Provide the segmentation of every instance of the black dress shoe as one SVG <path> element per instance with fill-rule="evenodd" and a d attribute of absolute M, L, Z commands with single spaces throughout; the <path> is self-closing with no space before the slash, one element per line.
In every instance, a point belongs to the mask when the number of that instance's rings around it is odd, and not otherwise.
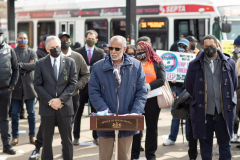
<path fill-rule="evenodd" d="M 98 139 L 96 139 L 98 138 L 94 139 L 93 144 L 94 142 L 97 146 L 98 144 Z"/>
<path fill-rule="evenodd" d="M 7 145 L 9 146 L 4 146 L 3 149 L 3 153 L 6 153 L 12 155 L 16 154 L 16 151 L 11 147 L 13 146 Z"/>
<path fill-rule="evenodd" d="M 144 151 L 144 149 L 141 145 L 140 151 Z"/>
<path fill-rule="evenodd" d="M 29 158 L 29 160 L 38 160 L 40 155 L 40 153 L 39 155 L 40 149 L 35 148 Z"/>
<path fill-rule="evenodd" d="M 237 145 L 236 148 L 240 148 L 240 145 Z"/>

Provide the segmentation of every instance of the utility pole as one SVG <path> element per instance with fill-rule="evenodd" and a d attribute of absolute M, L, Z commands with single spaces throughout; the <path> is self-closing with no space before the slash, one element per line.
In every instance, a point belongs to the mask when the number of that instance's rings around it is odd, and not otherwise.
<path fill-rule="evenodd" d="M 8 16 L 7 14 L 8 20 L 8 30 L 9 44 L 15 44 L 15 6 L 14 1 L 16 0 L 8 0 L 7 3 L 7 8 Z"/>
<path fill-rule="evenodd" d="M 127 43 L 130 45 L 135 45 L 136 39 L 136 0 L 126 0 L 126 35 Z"/>

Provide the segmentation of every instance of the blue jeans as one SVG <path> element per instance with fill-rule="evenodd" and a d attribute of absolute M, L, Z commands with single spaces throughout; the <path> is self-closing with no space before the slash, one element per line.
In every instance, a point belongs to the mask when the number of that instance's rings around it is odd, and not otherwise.
<path fill-rule="evenodd" d="M 216 136 L 219 147 L 219 160 L 231 160 L 231 149 L 230 138 L 228 135 L 227 126 L 226 128 L 226 123 L 221 113 L 219 115 L 216 110 L 215 115 L 206 115 L 207 124 L 206 125 L 206 138 L 202 139 L 199 139 L 200 143 L 200 148 L 202 159 L 203 160 L 212 160 L 212 155 L 213 137 L 213 132 L 215 131 Z"/>
<path fill-rule="evenodd" d="M 176 141 L 179 129 L 180 119 L 172 118 L 171 129 L 169 137 L 169 139 L 175 142 Z M 188 142 L 189 128 L 189 124 L 188 120 L 186 120 L 185 128 L 186 138 Z M 182 90 L 182 88 L 180 87 L 176 87 L 177 96 L 179 96 L 181 94 Z M 175 92 L 175 87 L 173 87 L 171 88 L 172 92 Z"/>
<path fill-rule="evenodd" d="M 22 100 L 20 100 L 12 99 L 11 102 L 12 112 L 11 110 L 12 126 L 12 137 L 17 138 L 15 137 L 19 137 L 19 127 L 20 111 L 22 103 Z M 28 99 L 30 100 L 25 100 L 26 107 L 28 115 L 29 131 L 29 136 L 35 136 L 35 129 L 36 131 L 35 123 L 36 125 L 35 116 L 35 99 Z"/>

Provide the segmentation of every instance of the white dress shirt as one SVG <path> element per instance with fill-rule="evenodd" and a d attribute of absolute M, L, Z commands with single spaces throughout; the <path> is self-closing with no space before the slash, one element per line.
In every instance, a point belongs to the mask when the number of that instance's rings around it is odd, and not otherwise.
<path fill-rule="evenodd" d="M 59 55 L 56 59 L 57 67 L 57 78 L 59 75 L 60 61 L 60 56 Z M 50 56 L 52 67 L 53 67 L 54 62 L 54 58 L 51 56 Z"/>

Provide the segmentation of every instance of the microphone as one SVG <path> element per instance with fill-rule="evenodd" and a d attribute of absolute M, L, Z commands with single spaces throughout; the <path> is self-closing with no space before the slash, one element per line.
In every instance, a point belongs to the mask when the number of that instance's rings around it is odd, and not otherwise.
<path fill-rule="evenodd" d="M 120 84 L 121 79 L 120 78 L 118 69 L 114 69 L 113 72 L 118 83 Z"/>

